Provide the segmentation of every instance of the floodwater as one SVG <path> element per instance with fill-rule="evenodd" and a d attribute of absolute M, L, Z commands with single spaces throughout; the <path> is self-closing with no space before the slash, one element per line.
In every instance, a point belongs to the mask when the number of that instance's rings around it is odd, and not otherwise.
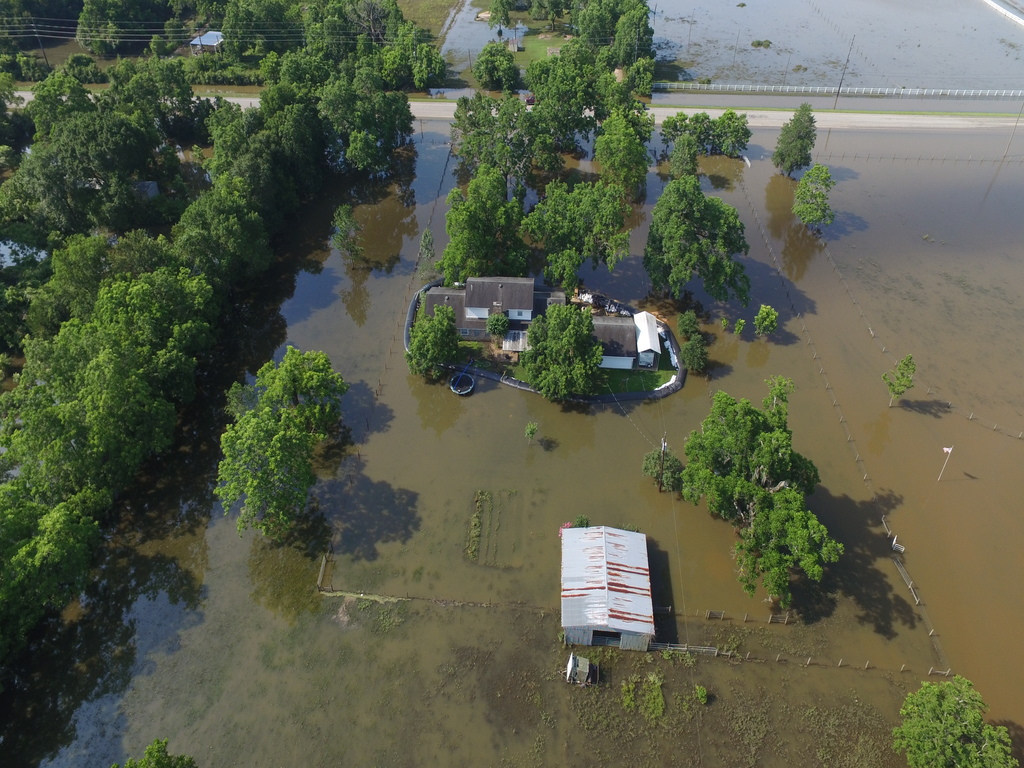
<path fill-rule="evenodd" d="M 1015 655 L 1024 626 L 1019 568 L 1024 416 L 1018 394 L 1024 365 L 1016 351 L 1024 327 L 1019 213 L 1024 167 L 996 162 L 1010 138 L 1005 132 L 905 134 L 849 131 L 819 135 L 817 158 L 833 167 L 836 222 L 816 240 L 789 214 L 793 182 L 774 173 L 767 159 L 777 132 L 755 131 L 749 161 L 715 159 L 704 165 L 708 189 L 738 208 L 750 241 L 751 308 L 703 302 L 712 315 L 711 380 L 692 377 L 680 393 L 656 403 L 569 410 L 486 381 L 467 399 L 409 375 L 402 357 L 401 330 L 409 297 L 422 282 L 415 263 L 420 231 L 433 228 L 438 254 L 444 246 L 444 198 L 454 183 L 444 122 L 423 121 L 397 182 L 327 192 L 296 221 L 284 261 L 239 316 L 218 351 L 225 366 L 201 384 L 208 393 L 181 424 L 179 450 L 154 466 L 121 506 L 132 517 L 111 536 L 93 587 L 39 635 L 0 704 L 5 766 L 110 765 L 160 737 L 204 766 L 294 764 L 419 766 L 636 764 L 767 765 L 895 765 L 886 743 L 904 694 L 935 668 L 949 668 L 974 680 L 996 718 L 1020 732 L 1024 670 Z M 715 388 L 760 401 L 765 378 L 778 373 L 795 379 L 790 421 L 797 449 L 816 461 L 823 479 L 810 504 L 848 550 L 820 587 L 798 587 L 795 622 L 768 625 L 763 593 L 748 599 L 735 581 L 731 527 L 655 488 L 640 472 L 642 457 L 665 436 L 677 451 L 705 415 Z M 282 355 L 286 344 L 325 351 L 351 385 L 344 408 L 354 447 L 320 456 L 315 498 L 324 518 L 301 532 L 300 544 L 278 547 L 236 529 L 212 497 L 223 402 L 215 395 L 232 377 Z M 607 686 L 582 692 L 558 681 L 565 654 L 558 643 L 559 526 L 580 513 L 596 524 L 636 525 L 651 538 L 656 605 L 672 605 L 676 619 L 659 628 L 665 640 L 735 647 L 751 661 L 708 660 L 667 680 L 670 728 L 619 730 L 600 702 L 629 672 L 672 667 L 656 653 L 609 661 Z M 665 181 L 653 172 L 633 220 L 632 256 L 615 270 L 585 271 L 586 284 L 628 301 L 671 313 L 664 303 L 648 303 L 640 258 L 650 209 Z M 331 211 L 350 202 L 364 227 L 365 262 L 348 262 L 329 248 Z M 906 353 L 918 362 L 917 387 L 891 409 L 881 375 Z M 476 564 L 463 555 L 476 491 L 493 498 Z M 330 546 L 335 554 L 324 583 L 335 590 L 415 599 L 382 604 L 316 594 L 321 555 Z M 903 559 L 924 604 L 918 606 L 893 565 L 882 514 L 906 548 Z M 761 302 L 779 308 L 783 327 L 768 341 L 751 336 L 751 318 Z M 706 684 L 714 701 L 696 717 L 681 705 L 679 678 Z M 720 315 L 749 321 L 742 338 L 720 332 Z M 726 611 L 727 621 L 705 621 L 706 610 Z M 540 424 L 532 444 L 523 435 L 528 421 Z M 940 483 L 937 479 L 948 446 L 955 448 Z M 1016 136 L 1008 153 L 1019 157 L 1024 136 Z"/>
<path fill-rule="evenodd" d="M 751 0 L 744 2 L 661 0 L 651 5 L 656 56 L 678 78 L 729 84 L 836 86 L 842 76 L 844 86 L 903 88 L 980 89 L 1020 89 L 1024 63 L 1024 26 L 1005 17 L 981 0 L 936 0 L 926 3 L 909 0 L 862 0 L 833 4 L 818 0 Z M 479 9 L 466 1 L 451 14 L 445 36 L 444 51 L 460 72 L 497 32 L 475 18 Z M 769 41 L 769 47 L 754 47 L 753 41 Z"/>

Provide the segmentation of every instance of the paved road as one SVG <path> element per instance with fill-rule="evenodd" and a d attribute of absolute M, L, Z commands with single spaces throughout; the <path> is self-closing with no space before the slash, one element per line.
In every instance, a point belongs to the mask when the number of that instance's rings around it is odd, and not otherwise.
<path fill-rule="evenodd" d="M 920 130 L 955 131 L 985 129 L 1004 131 L 1013 126 L 1018 115 L 984 116 L 970 114 L 954 115 L 914 114 L 891 112 L 862 113 L 825 111 L 814 113 L 818 129 Z M 779 128 L 793 115 L 788 109 L 781 111 L 776 110 L 752 109 L 736 106 L 747 113 L 749 126 L 756 128 Z M 452 119 L 456 105 L 451 102 L 433 101 L 409 102 L 415 118 L 422 119 Z M 668 107 L 656 106 L 650 110 L 659 125 L 667 117 L 682 111 L 689 113 L 706 110 L 712 117 L 718 116 L 724 109 L 697 107 Z"/>
<path fill-rule="evenodd" d="M 894 100 L 858 100 L 879 111 L 850 112 L 814 111 L 818 129 L 849 129 L 907 131 L 951 131 L 982 130 L 1005 131 L 1011 129 L 1019 117 L 1017 110 L 1003 115 L 986 115 L 973 113 L 979 104 L 969 101 L 944 103 L 971 111 L 960 114 L 918 114 L 895 111 L 894 103 L 905 109 L 918 109 L 917 102 Z M 779 103 L 780 109 L 765 109 L 765 97 L 758 97 L 756 106 L 748 106 L 749 97 L 737 95 L 730 97 L 735 109 L 746 112 L 751 128 L 778 128 L 792 117 L 790 105 Z M 434 101 L 410 101 L 410 107 L 414 118 L 448 120 L 454 118 L 455 102 L 438 100 Z M 667 117 L 682 111 L 689 113 L 705 111 L 713 117 L 719 116 L 725 107 L 689 106 L 658 106 L 650 108 L 658 126 Z M 255 97 L 232 97 L 226 99 L 247 109 L 258 105 L 259 99 Z M 30 91 L 15 92 L 27 102 L 33 97 Z"/>

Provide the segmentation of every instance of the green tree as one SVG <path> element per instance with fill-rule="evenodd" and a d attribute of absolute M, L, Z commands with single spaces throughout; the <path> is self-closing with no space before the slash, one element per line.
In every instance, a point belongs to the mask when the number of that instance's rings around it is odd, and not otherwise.
<path fill-rule="evenodd" d="M 706 291 L 716 300 L 725 301 L 733 294 L 745 305 L 749 299 L 750 281 L 741 263 L 733 259 L 733 254 L 747 254 L 749 247 L 744 237 L 744 228 L 735 209 L 718 198 L 705 196 L 696 177 L 687 176 L 670 182 L 655 204 L 643 262 L 655 290 L 666 290 L 679 297 L 694 274 L 702 280 Z"/>
<path fill-rule="evenodd" d="M 741 154 L 746 148 L 751 135 L 746 114 L 740 114 L 731 109 L 726 109 L 721 116 L 714 120 L 713 137 L 713 142 L 707 154 L 721 154 L 731 157 L 735 157 Z"/>
<path fill-rule="evenodd" d="M 603 354 L 601 346 L 593 334 L 593 322 L 589 312 L 579 310 L 574 305 L 551 305 L 545 314 L 534 320 L 529 327 L 528 338 L 530 349 L 521 354 L 522 365 L 529 384 L 550 400 L 561 400 L 572 396 L 593 394 Z"/>
<path fill-rule="evenodd" d="M 654 449 L 645 455 L 643 460 L 642 471 L 645 476 L 652 478 L 659 488 L 672 492 L 678 492 L 682 490 L 682 473 L 683 466 L 678 457 L 669 449 L 664 450 Z"/>
<path fill-rule="evenodd" d="M 489 9 L 490 15 L 488 22 L 489 26 L 507 27 L 511 25 L 510 12 L 513 10 L 514 4 L 512 0 L 491 0 Z"/>
<path fill-rule="evenodd" d="M 771 595 L 778 597 L 784 606 L 790 603 L 789 573 L 798 568 L 811 580 L 821 580 L 823 564 L 836 561 L 843 550 L 805 505 L 804 497 L 812 492 L 820 479 L 815 464 L 792 449 L 792 434 L 788 427 L 788 398 L 793 389 L 793 382 L 780 376 L 768 379 L 769 393 L 759 410 L 746 399 L 738 401 L 722 391 L 715 393 L 711 411 L 699 430 L 692 432 L 685 447 L 687 463 L 682 473 L 683 497 L 695 504 L 704 498 L 710 513 L 732 522 L 741 532 L 736 548 L 741 567 L 740 582 L 751 595 L 759 578 Z"/>
<path fill-rule="evenodd" d="M 184 263 L 195 271 L 203 273 L 218 290 L 250 281 L 265 271 L 273 257 L 267 232 L 259 214 L 253 207 L 249 187 L 243 179 L 230 175 L 226 175 L 217 179 L 212 189 L 206 191 L 187 207 L 172 231 L 174 246 Z"/>
<path fill-rule="evenodd" d="M 784 608 L 790 605 L 790 581 L 793 570 L 801 570 L 806 577 L 818 582 L 824 577 L 824 564 L 837 562 L 844 550 L 842 545 L 829 537 L 826 527 L 808 510 L 802 493 L 795 489 L 785 487 L 772 494 L 768 502 L 761 504 L 750 525 L 742 529 L 736 549 L 740 581 L 748 595 L 753 595 L 759 580 L 769 595 L 779 597 Z"/>
<path fill-rule="evenodd" d="M 254 385 L 234 384 L 229 395 L 229 411 L 235 419 L 222 434 L 221 445 L 224 456 L 219 466 L 217 494 L 227 511 L 244 498 L 237 525 L 240 533 L 251 526 L 271 538 L 280 540 L 287 534 L 305 508 L 315 477 L 312 466 L 313 452 L 317 445 L 336 433 L 341 424 L 341 400 L 348 387 L 340 375 L 333 371 L 328 356 L 321 352 L 301 352 L 289 345 L 280 365 L 269 362 L 259 370 Z"/>
<path fill-rule="evenodd" d="M 916 364 L 913 359 L 912 355 L 907 355 L 898 362 L 894 370 L 890 372 L 883 373 L 882 377 L 886 384 L 890 395 L 889 407 L 898 399 L 913 387 L 913 378 L 916 372 Z"/>
<path fill-rule="evenodd" d="M 793 212 L 806 226 L 820 231 L 821 227 L 827 226 L 833 222 L 835 215 L 829 204 L 828 193 L 836 185 L 827 166 L 819 164 L 815 164 L 807 171 L 799 181 L 795 190 Z"/>
<path fill-rule="evenodd" d="M 531 421 L 527 423 L 525 430 L 525 436 L 531 444 L 533 439 L 536 436 L 539 426 L 537 422 Z"/>
<path fill-rule="evenodd" d="M 754 326 L 756 334 L 760 336 L 772 334 L 777 328 L 779 313 L 771 306 L 762 304 L 754 319 Z"/>
<path fill-rule="evenodd" d="M 464 193 L 458 188 L 452 190 L 447 199 L 449 209 L 446 218 L 446 229 L 450 240 L 444 251 L 440 264 L 447 285 L 465 281 L 468 277 L 497 275 L 504 276 L 523 276 L 526 272 L 527 249 L 519 234 L 523 213 L 519 199 L 508 200 L 506 180 L 497 169 L 482 165 Z"/>
<path fill-rule="evenodd" d="M 175 756 L 168 754 L 167 749 L 168 739 L 161 740 L 157 739 L 146 748 L 143 759 L 137 760 L 129 758 L 125 763 L 123 768 L 197 768 L 197 765 L 192 757 L 183 755 Z M 111 768 L 121 768 L 118 764 L 114 764 Z"/>
<path fill-rule="evenodd" d="M 679 315 L 677 321 L 677 329 L 681 337 L 688 340 L 700 334 L 700 323 L 695 311 L 691 309 Z"/>
<path fill-rule="evenodd" d="M 30 485 L 19 478 L 0 485 L 0 662 L 22 648 L 28 633 L 48 609 L 60 609 L 87 584 L 94 546 L 100 541 L 101 533 L 95 519 L 111 504 L 111 494 L 88 487 L 55 506 L 39 500 Z"/>
<path fill-rule="evenodd" d="M 320 94 L 319 113 L 328 132 L 328 152 L 335 166 L 364 172 L 377 173 L 385 171 L 389 167 L 393 153 L 407 142 L 412 133 L 412 118 L 405 93 L 388 91 L 382 75 L 367 63 L 358 67 L 353 75 L 348 76 L 343 72 L 336 73 L 324 86 Z"/>
<path fill-rule="evenodd" d="M 480 52 L 472 67 L 473 73 L 484 89 L 514 92 L 520 87 L 520 71 L 513 54 L 502 42 L 487 42 Z"/>
<path fill-rule="evenodd" d="M 637 59 L 627 71 L 628 85 L 631 92 L 639 96 L 650 97 L 653 89 L 655 60 L 647 56 Z"/>
<path fill-rule="evenodd" d="M 511 96 L 495 99 L 479 92 L 472 97 L 459 97 L 451 129 L 453 151 L 460 160 L 460 170 L 473 175 L 481 165 L 492 166 L 500 172 L 507 182 L 515 182 L 517 187 L 526 182 L 530 175 L 533 162 L 536 120 L 521 99 Z"/>
<path fill-rule="evenodd" d="M 630 67 L 641 59 L 653 59 L 653 30 L 649 22 L 650 10 L 645 2 L 634 2 L 632 7 L 619 17 L 615 26 L 614 36 L 610 48 L 611 59 L 618 67 Z"/>
<path fill-rule="evenodd" d="M 707 155 L 723 154 L 732 157 L 737 156 L 745 150 L 751 135 L 746 114 L 740 114 L 731 109 L 726 109 L 720 117 L 713 119 L 706 113 L 700 112 L 689 116 L 682 112 L 664 119 L 662 129 L 662 139 L 666 145 L 676 142 L 682 135 L 689 135 L 695 143 L 700 154 Z"/>
<path fill-rule="evenodd" d="M 547 262 L 544 272 L 547 279 L 571 292 L 579 283 L 579 270 L 585 260 L 590 259 L 596 269 L 597 263 L 605 263 L 611 271 L 619 261 L 628 254 L 629 233 L 623 229 L 631 208 L 625 202 L 622 187 L 602 181 L 591 183 L 578 183 L 571 191 L 566 183 L 556 180 L 548 183 L 544 198 L 523 221 L 523 231 L 547 253 Z"/>
<path fill-rule="evenodd" d="M 425 306 L 421 303 L 417 318 L 410 334 L 410 346 L 406 354 L 406 359 L 410 369 L 413 373 L 429 378 L 437 377 L 443 370 L 444 365 L 452 362 L 458 357 L 459 347 L 459 337 L 453 308 L 445 305 L 437 305 L 432 316 L 426 316 Z"/>
<path fill-rule="evenodd" d="M 809 103 L 802 103 L 791 119 L 783 125 L 772 158 L 773 165 L 790 177 L 795 170 L 812 165 L 812 152 L 816 139 L 816 131 L 815 120 Z"/>
<path fill-rule="evenodd" d="M 600 166 L 602 178 L 614 184 L 618 184 L 633 195 L 645 181 L 649 163 L 647 151 L 641 136 L 632 122 L 623 111 L 617 110 L 604 121 L 595 143 L 595 159 Z M 641 120 L 653 127 L 653 116 L 645 116 Z"/>
<path fill-rule="evenodd" d="M 1015 768 L 1020 764 L 1011 754 L 1011 741 L 1006 727 L 988 725 L 982 718 L 988 707 L 970 681 L 958 675 L 951 680 L 935 683 L 923 682 L 920 689 L 908 694 L 900 711 L 903 723 L 894 729 L 894 751 L 905 752 L 909 768 Z"/>
<path fill-rule="evenodd" d="M 52 73 L 44 80 L 36 84 L 33 90 L 33 98 L 26 106 L 26 110 L 32 119 L 36 129 L 35 142 L 48 138 L 53 127 L 75 113 L 96 111 L 96 105 L 90 97 L 88 92 L 80 82 L 69 73 L 58 70 Z"/>
<path fill-rule="evenodd" d="M 582 41 L 575 39 L 562 47 L 557 55 L 532 62 L 527 69 L 527 85 L 536 96 L 536 103 L 531 112 L 534 120 L 536 141 L 535 156 L 542 167 L 551 170 L 560 169 L 562 160 L 558 153 L 579 151 L 581 139 L 587 140 L 596 127 L 595 113 L 599 108 L 597 85 L 599 71 L 594 54 Z M 589 3 L 588 9 L 596 3 Z"/>
<path fill-rule="evenodd" d="M 688 134 L 682 134 L 675 142 L 670 155 L 670 172 L 673 178 L 678 179 L 684 176 L 696 175 L 698 171 L 698 149 L 695 139 Z"/>
<path fill-rule="evenodd" d="M 488 316 L 486 323 L 486 329 L 488 334 L 496 338 L 504 338 L 508 332 L 510 322 L 507 314 L 502 312 Z"/>
<path fill-rule="evenodd" d="M 688 370 L 698 373 L 704 372 L 707 368 L 709 361 L 709 354 L 706 341 L 702 334 L 698 333 L 689 339 L 680 349 L 681 363 Z"/>

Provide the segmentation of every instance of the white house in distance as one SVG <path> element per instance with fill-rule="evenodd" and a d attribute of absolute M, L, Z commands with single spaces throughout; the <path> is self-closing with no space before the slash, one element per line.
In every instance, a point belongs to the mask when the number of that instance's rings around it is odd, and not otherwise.
<path fill-rule="evenodd" d="M 219 52 L 224 42 L 224 36 L 222 32 L 218 31 L 208 31 L 192 39 L 189 44 L 192 55 L 199 55 L 206 52 Z"/>
<path fill-rule="evenodd" d="M 575 645 L 614 645 L 624 649 L 646 651 L 655 634 L 646 535 L 603 526 L 584 528 L 567 528 L 562 530 L 561 593 L 561 615 L 566 644 Z"/>

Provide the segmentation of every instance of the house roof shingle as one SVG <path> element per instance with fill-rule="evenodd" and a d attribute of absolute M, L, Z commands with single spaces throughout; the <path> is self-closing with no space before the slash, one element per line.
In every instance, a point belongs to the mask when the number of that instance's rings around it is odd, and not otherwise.
<path fill-rule="evenodd" d="M 637 353 L 636 328 L 632 318 L 624 317 L 593 317 L 594 335 L 601 344 L 605 356 L 615 357 L 635 357 Z"/>
<path fill-rule="evenodd" d="M 500 303 L 501 311 L 516 310 L 532 310 L 534 303 L 534 278 L 494 277 L 475 277 L 467 279 L 465 291 L 465 307 L 489 308 Z"/>

